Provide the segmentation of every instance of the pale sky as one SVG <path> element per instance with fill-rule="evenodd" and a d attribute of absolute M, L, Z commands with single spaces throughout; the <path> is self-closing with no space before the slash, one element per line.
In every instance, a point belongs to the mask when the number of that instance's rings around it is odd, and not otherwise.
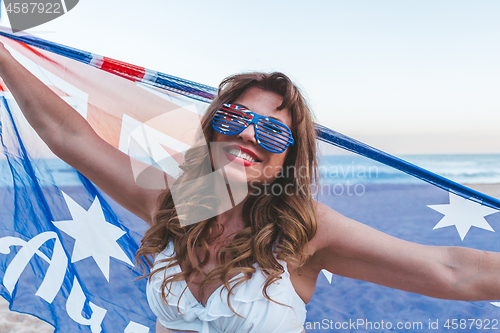
<path fill-rule="evenodd" d="M 257 1 L 85 0 L 81 0 L 75 8 L 60 18 L 26 31 L 42 38 L 216 87 L 225 76 L 244 71 L 283 71 L 301 87 L 314 111 L 318 122 L 333 129 L 392 153 L 500 153 L 500 23 L 500 0 L 429 0 L 409 1 L 393 0 Z M 9 25 L 3 8 L 1 25 Z"/>

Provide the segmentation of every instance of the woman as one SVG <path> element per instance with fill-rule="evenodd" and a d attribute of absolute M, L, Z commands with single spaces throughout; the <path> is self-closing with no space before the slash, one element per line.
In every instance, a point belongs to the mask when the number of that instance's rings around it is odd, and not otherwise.
<path fill-rule="evenodd" d="M 247 74 L 226 79 L 203 120 L 203 133 L 208 143 L 212 143 L 210 151 L 196 146 L 187 153 L 182 175 L 170 191 L 144 189 L 135 183 L 128 157 L 98 137 L 82 117 L 16 62 L 2 46 L 0 52 L 0 73 L 30 123 L 54 153 L 85 175 L 117 202 L 152 226 L 146 234 L 137 256 L 148 261 L 154 255 L 155 262 L 148 284 L 148 300 L 158 319 L 158 332 L 302 332 L 305 318 L 305 305 L 313 295 L 318 274 L 324 268 L 336 274 L 439 298 L 467 300 L 487 300 L 500 299 L 500 258 L 498 254 L 463 248 L 426 246 L 399 240 L 352 220 L 313 200 L 310 192 L 316 166 L 314 131 L 310 113 L 298 89 L 282 74 Z M 213 167 L 228 184 L 201 184 L 214 189 L 212 196 L 197 196 L 192 186 L 199 177 L 211 172 Z M 218 194 L 232 189 L 234 184 L 243 184 L 248 191 L 243 200 L 232 202 L 231 209 L 223 209 Z M 192 209 L 200 206 L 214 215 L 201 221 L 190 215 Z M 267 190 L 275 183 L 287 190 L 285 196 L 274 196 Z M 175 197 L 183 198 L 178 206 L 174 205 Z"/>

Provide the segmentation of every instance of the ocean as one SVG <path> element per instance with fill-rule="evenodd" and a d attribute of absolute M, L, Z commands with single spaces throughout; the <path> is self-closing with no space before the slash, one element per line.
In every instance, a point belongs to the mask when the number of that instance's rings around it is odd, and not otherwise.
<path fill-rule="evenodd" d="M 461 155 L 402 155 L 400 158 L 449 179 L 462 184 L 496 184 L 500 183 L 500 154 L 465 154 Z M 350 155 L 325 155 L 320 157 L 320 178 L 323 183 L 328 184 L 363 183 L 392 184 L 419 183 L 419 180 L 400 171 L 364 157 L 352 154 Z"/>

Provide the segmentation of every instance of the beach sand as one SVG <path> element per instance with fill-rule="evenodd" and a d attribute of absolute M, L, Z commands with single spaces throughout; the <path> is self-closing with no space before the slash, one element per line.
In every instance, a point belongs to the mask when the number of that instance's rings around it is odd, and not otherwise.
<path fill-rule="evenodd" d="M 31 333 L 35 332 L 40 333 L 50 333 L 54 332 L 54 328 L 49 324 L 33 316 L 10 311 L 8 302 L 4 298 L 0 297 L 0 333 Z"/>
<path fill-rule="evenodd" d="M 500 199 L 500 184 L 463 184 L 466 186 L 495 198 Z"/>
<path fill-rule="evenodd" d="M 8 302 L 0 296 L 0 333 L 29 333 L 33 332 L 42 333 L 50 333 L 54 332 L 54 328 L 45 322 L 40 320 L 34 316 L 12 312 L 8 308 Z M 473 189 L 493 197 L 500 199 L 500 184 L 464 184 Z"/>

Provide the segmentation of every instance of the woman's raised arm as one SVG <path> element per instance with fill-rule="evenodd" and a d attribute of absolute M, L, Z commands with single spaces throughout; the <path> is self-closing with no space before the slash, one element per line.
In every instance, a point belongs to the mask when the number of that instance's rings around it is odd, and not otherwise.
<path fill-rule="evenodd" d="M 56 155 L 82 173 L 118 203 L 151 225 L 153 221 L 153 215 L 157 208 L 157 199 L 163 190 L 155 190 L 143 188 L 137 185 L 132 170 L 130 157 L 109 144 L 98 136 L 83 117 L 15 60 L 0 42 L 0 75 L 14 97 L 28 121 L 42 139 Z M 161 187 L 167 187 L 166 176 L 160 169 L 154 177 L 162 181 Z M 133 163 L 142 163 L 137 160 Z"/>
<path fill-rule="evenodd" d="M 474 301 L 479 300 L 500 300 L 500 253 L 481 251 L 469 248 L 428 246 L 406 241 L 393 237 L 345 217 L 322 204 L 318 204 L 318 216 L 319 224 L 317 233 L 311 242 L 314 254 L 311 259 L 320 267 L 338 275 L 371 282 L 398 289 L 421 294 L 437 298 Z"/>

